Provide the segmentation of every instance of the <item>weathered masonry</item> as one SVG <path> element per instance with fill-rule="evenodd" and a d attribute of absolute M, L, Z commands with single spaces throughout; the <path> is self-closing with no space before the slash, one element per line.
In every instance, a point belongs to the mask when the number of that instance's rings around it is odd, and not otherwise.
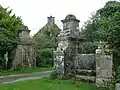
<path fill-rule="evenodd" d="M 96 82 L 97 85 L 102 85 L 107 81 L 112 79 L 112 67 L 113 65 L 112 60 L 112 56 L 110 55 L 106 55 L 103 50 L 101 44 L 96 51 L 96 54 L 84 54 L 83 51 L 83 39 L 80 35 L 79 28 L 79 22 L 80 22 L 75 16 L 70 14 L 71 15 L 67 15 L 64 20 L 62 20 L 63 25 L 63 29 L 59 35 L 59 41 L 57 49 L 54 53 L 54 64 L 55 72 L 60 76 L 73 76 L 77 79 L 83 80 L 88 80 L 94 82 Z"/>
<path fill-rule="evenodd" d="M 19 35 L 20 41 L 17 47 L 13 52 L 14 58 L 13 56 L 14 61 L 13 62 L 13 66 L 14 68 L 23 67 L 35 67 L 36 65 L 36 61 L 35 52 L 32 46 L 33 46 L 33 43 L 31 38 L 29 34 L 30 32 L 30 31 L 27 26 L 22 26 L 24 27 L 21 27 L 19 31 L 20 31 Z"/>

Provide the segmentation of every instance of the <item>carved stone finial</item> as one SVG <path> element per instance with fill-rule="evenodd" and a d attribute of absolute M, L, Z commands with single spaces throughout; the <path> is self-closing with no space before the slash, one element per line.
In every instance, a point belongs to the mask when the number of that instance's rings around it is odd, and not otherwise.
<path fill-rule="evenodd" d="M 102 53 L 103 52 L 103 48 L 101 40 L 98 45 L 98 49 L 96 49 L 96 53 Z"/>
<path fill-rule="evenodd" d="M 19 29 L 20 32 L 25 31 L 30 32 L 32 30 L 29 30 L 27 26 L 23 25 L 25 26 L 21 26 Z"/>
<path fill-rule="evenodd" d="M 29 30 L 27 26 L 22 26 L 21 25 L 20 30 Z"/>
<path fill-rule="evenodd" d="M 75 15 L 71 14 L 70 14 L 66 16 L 65 19 L 69 19 L 68 20 L 72 19 L 76 19 Z"/>

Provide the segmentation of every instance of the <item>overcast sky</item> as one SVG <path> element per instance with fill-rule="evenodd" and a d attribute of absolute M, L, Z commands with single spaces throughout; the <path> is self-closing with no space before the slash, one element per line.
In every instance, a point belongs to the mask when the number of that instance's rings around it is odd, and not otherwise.
<path fill-rule="evenodd" d="M 14 12 L 17 16 L 21 16 L 22 19 L 25 25 L 29 26 L 28 27 L 31 31 L 31 35 L 33 35 L 41 28 L 47 23 L 47 17 L 52 15 L 53 16 L 55 17 L 55 21 L 57 25 L 61 28 L 62 25 L 61 20 L 63 20 L 67 14 L 73 14 L 81 21 L 80 23 L 80 27 L 82 26 L 83 22 L 87 21 L 89 17 L 90 17 L 92 12 L 94 12 L 100 8 L 102 8 L 108 0 L 0 0 L 0 4 L 4 7 L 10 7 L 10 9 L 13 9 L 13 14 Z"/>

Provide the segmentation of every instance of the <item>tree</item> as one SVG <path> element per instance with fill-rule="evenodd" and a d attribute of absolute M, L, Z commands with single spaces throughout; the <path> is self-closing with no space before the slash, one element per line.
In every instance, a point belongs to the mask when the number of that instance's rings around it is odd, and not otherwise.
<path fill-rule="evenodd" d="M 83 32 L 82 30 L 83 35 L 87 42 L 96 42 L 101 41 L 108 42 L 112 49 L 113 49 L 113 45 L 112 44 L 116 45 L 114 41 L 115 41 L 115 37 L 114 40 L 112 38 L 117 36 L 114 34 L 113 33 L 115 28 L 114 29 L 113 26 L 114 25 L 114 27 L 118 27 L 116 26 L 119 25 L 120 25 L 119 23 L 116 23 L 116 25 L 115 24 L 112 23 L 115 23 L 114 19 L 116 15 L 116 13 L 119 13 L 120 11 L 120 2 L 114 1 L 108 1 L 105 6 L 97 11 L 96 14 L 92 16 L 92 17 L 87 23 L 84 27 Z M 119 33 L 119 29 L 118 32 L 116 33 Z M 117 39 L 119 37 L 118 35 Z M 116 47 L 115 45 L 114 47 Z M 114 49 L 115 51 L 115 48 Z"/>
<path fill-rule="evenodd" d="M 96 14 L 92 14 L 91 18 L 86 22 L 85 23 L 85 24 L 82 28 L 82 32 L 81 32 L 83 37 L 84 37 L 86 42 L 92 42 L 99 41 L 99 38 L 96 34 L 96 32 L 98 28 L 97 29 L 98 25 L 98 18 Z"/>
<path fill-rule="evenodd" d="M 98 27 L 98 31 L 97 32 L 99 37 L 103 39 L 103 40 L 108 42 L 110 40 L 108 40 L 110 36 L 110 34 L 113 30 L 112 31 L 110 22 L 112 21 L 113 23 L 113 19 L 116 13 L 119 12 L 120 12 L 120 2 L 114 1 L 111 1 L 107 2 L 105 6 L 103 6 L 105 7 L 100 9 L 96 12 L 99 14 L 99 19 L 98 23 L 99 21 L 98 25 L 99 23 Z"/>
<path fill-rule="evenodd" d="M 20 17 L 15 16 L 15 15 L 16 14 L 12 15 L 12 10 L 8 10 L 8 8 L 6 8 L 0 7 L 0 53 L 1 51 L 0 56 L 0 61 L 1 63 L 4 59 L 4 54 L 7 52 L 9 52 L 16 48 L 18 41 L 19 43 L 19 38 L 18 34 L 19 34 L 18 28 L 22 25 L 22 21 Z"/>
<path fill-rule="evenodd" d="M 54 26 L 53 27 L 47 28 L 42 29 L 40 35 L 34 37 L 33 39 L 35 43 L 34 47 L 37 55 L 36 63 L 37 61 L 37 66 L 42 67 L 52 66 L 53 64 L 53 53 L 57 47 L 58 41 L 58 34 L 60 33 L 60 29 L 58 27 Z"/>
<path fill-rule="evenodd" d="M 58 28 L 53 27 L 51 28 L 47 28 L 43 30 L 43 33 L 42 31 L 40 36 L 39 34 L 39 36 L 34 38 L 34 40 L 36 43 L 35 42 L 35 47 L 39 46 L 38 47 L 37 49 L 40 48 L 38 49 L 49 48 L 57 48 L 57 41 L 58 43 L 57 37 L 59 33 L 59 32 Z"/>
<path fill-rule="evenodd" d="M 108 39 L 107 37 L 108 42 L 111 46 L 111 48 L 112 48 L 116 51 L 120 51 L 120 12 L 116 12 L 111 20 L 109 20 L 109 26 L 108 33 L 109 31 L 108 35 Z"/>
<path fill-rule="evenodd" d="M 98 19 L 97 14 L 92 14 L 92 16 L 85 24 L 81 30 L 81 34 L 85 40 L 83 44 L 84 46 L 84 53 L 95 53 L 95 51 L 97 47 L 97 43 L 100 39 L 101 38 L 97 35 L 98 25 Z"/>

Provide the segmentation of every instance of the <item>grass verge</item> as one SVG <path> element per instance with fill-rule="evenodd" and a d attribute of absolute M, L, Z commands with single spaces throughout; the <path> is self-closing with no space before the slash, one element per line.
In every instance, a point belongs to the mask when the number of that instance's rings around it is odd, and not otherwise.
<path fill-rule="evenodd" d="M 77 82 L 69 80 L 59 80 L 57 79 L 53 80 L 48 77 L 44 77 L 46 78 L 43 78 L 35 80 L 19 81 L 19 82 L 7 84 L 1 84 L 0 86 L 0 90 L 100 90 L 95 86 L 97 85 L 86 83 Z"/>

